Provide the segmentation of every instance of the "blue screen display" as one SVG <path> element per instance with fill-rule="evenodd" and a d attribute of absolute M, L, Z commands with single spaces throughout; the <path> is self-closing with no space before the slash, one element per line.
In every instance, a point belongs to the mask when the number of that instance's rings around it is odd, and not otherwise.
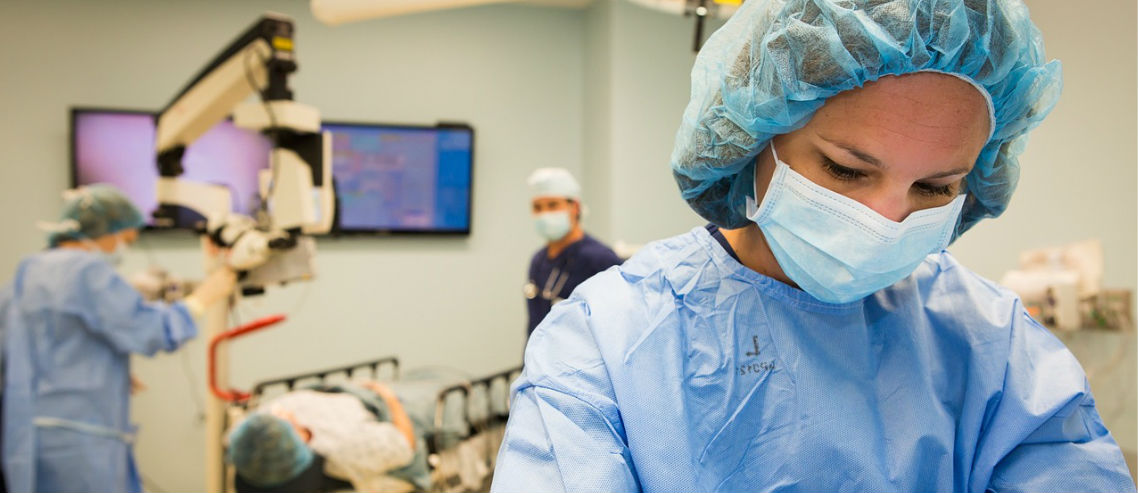
<path fill-rule="evenodd" d="M 466 233 L 470 232 L 473 135 L 471 127 L 418 127 L 325 122 L 323 129 L 332 132 L 333 171 L 340 207 L 339 227 L 344 232 L 421 232 Z M 73 187 L 97 182 L 110 183 L 124 191 L 147 216 L 155 207 L 156 173 L 153 114 L 148 112 L 89 109 L 76 109 L 72 121 Z M 235 213 L 251 214 L 256 201 L 258 174 L 269 167 L 270 141 L 260 134 L 234 126 L 229 120 L 215 126 L 187 148 L 184 160 L 187 180 L 226 185 L 231 190 Z M 192 227 L 188 221 L 177 226 Z"/>
<path fill-rule="evenodd" d="M 344 231 L 417 231 L 468 232 L 470 227 L 470 204 L 473 136 L 469 127 L 418 128 L 326 123 L 323 128 L 332 132 L 333 174 L 337 184 L 337 195 L 340 206 L 340 228 Z"/>

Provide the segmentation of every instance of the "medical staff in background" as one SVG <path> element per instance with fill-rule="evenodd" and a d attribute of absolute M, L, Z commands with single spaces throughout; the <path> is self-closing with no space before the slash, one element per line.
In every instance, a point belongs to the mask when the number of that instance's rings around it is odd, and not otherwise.
<path fill-rule="evenodd" d="M 590 279 L 550 312 L 528 341 L 523 376 L 514 384 L 509 422 L 496 466 L 494 492 L 545 491 L 873 491 L 877 492 L 1136 491 L 1122 454 L 1098 414 L 1083 369 L 1060 341 L 1028 315 L 1015 294 L 971 272 L 943 249 L 977 222 L 1003 213 L 1015 188 L 1027 135 L 1055 106 L 1061 89 L 1060 63 L 1046 60 L 1041 35 L 1020 0 L 748 0 L 702 49 L 692 70 L 692 95 L 677 135 L 671 165 L 683 197 L 710 224 L 647 246 L 625 263 Z"/>
<path fill-rule="evenodd" d="M 141 484 L 131 451 L 136 431 L 128 418 L 132 380 L 129 367 L 131 354 L 153 355 L 159 351 L 173 351 L 198 333 L 194 318 L 201 316 L 208 307 L 227 298 L 235 287 L 235 274 L 223 267 L 210 274 L 192 294 L 177 303 L 146 302 L 114 269 L 145 223 L 141 214 L 120 191 L 105 185 L 95 185 L 68 192 L 59 222 L 51 225 L 47 250 L 23 258 L 13 279 L 0 294 L 0 329 L 2 356 L 2 442 L 3 475 L 8 492 L 141 492 Z"/>
<path fill-rule="evenodd" d="M 528 315 L 527 338 L 550 310 L 551 306 L 567 298 L 578 285 L 594 275 L 622 261 L 611 249 L 585 232 L 581 226 L 582 210 L 581 189 L 575 178 L 564 168 L 542 168 L 533 172 L 527 181 L 531 191 L 533 217 L 537 232 L 548 243 L 531 258 L 528 281 L 524 286 L 523 292 L 527 302 Z"/>

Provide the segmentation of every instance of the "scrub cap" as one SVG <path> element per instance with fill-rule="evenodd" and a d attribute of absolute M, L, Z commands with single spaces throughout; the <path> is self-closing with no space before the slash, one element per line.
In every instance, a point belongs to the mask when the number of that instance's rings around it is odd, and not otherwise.
<path fill-rule="evenodd" d="M 61 242 L 96 238 L 128 229 L 140 229 L 146 224 L 141 213 L 126 196 L 113 186 L 102 184 L 95 184 L 64 192 L 65 204 L 57 223 L 41 223 L 41 227 L 49 231 L 48 242 L 51 247 L 57 247 Z"/>
<path fill-rule="evenodd" d="M 986 94 L 994 122 L 989 138 L 966 181 L 968 193 L 955 237 L 982 219 L 1000 215 L 1006 208 L 1019 177 L 1018 155 L 1023 152 L 1028 131 L 1037 126 L 1056 104 L 1061 90 L 1061 69 L 1058 61 L 1045 62 L 1042 35 L 1029 19 L 1027 7 L 1019 0 L 748 0 L 706 43 L 693 66 L 691 99 L 684 113 L 671 158 L 672 170 L 684 198 L 699 215 L 722 228 L 737 228 L 746 225 L 746 197 L 753 193 L 754 159 L 773 137 L 803 127 L 828 98 L 885 76 L 933 71 L 961 77 Z"/>
<path fill-rule="evenodd" d="M 550 197 L 563 197 L 580 200 L 581 189 L 577 181 L 568 170 L 561 168 L 541 168 L 534 171 L 527 180 L 531 191 L 531 198 Z"/>
<path fill-rule="evenodd" d="M 313 461 L 314 455 L 307 445 L 296 432 L 291 424 L 281 418 L 262 412 L 255 412 L 238 425 L 229 435 L 228 458 L 242 479 L 255 486 L 268 487 L 279 485 L 300 475 Z"/>

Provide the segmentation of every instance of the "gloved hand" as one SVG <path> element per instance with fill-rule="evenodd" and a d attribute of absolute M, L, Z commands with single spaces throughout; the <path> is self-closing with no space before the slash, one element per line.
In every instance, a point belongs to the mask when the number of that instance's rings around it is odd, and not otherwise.
<path fill-rule="evenodd" d="M 146 300 L 152 301 L 160 299 L 167 277 L 167 273 L 159 268 L 153 266 L 145 270 L 138 272 L 129 277 L 128 281 Z"/>
<path fill-rule="evenodd" d="M 195 316 L 199 316 L 216 302 L 224 300 L 234 291 L 236 284 L 236 275 L 234 271 L 226 267 L 222 267 L 215 270 L 203 280 L 201 284 L 185 299 L 185 304 Z"/>

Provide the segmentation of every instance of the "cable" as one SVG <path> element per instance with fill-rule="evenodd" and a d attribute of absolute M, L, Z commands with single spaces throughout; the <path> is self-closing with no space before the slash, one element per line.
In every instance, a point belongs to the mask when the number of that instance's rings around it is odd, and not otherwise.
<path fill-rule="evenodd" d="M 263 92 L 259 90 L 248 62 L 250 54 L 256 54 L 262 63 L 267 65 L 268 60 L 251 49 L 246 51 L 243 60 L 243 65 L 247 81 L 256 92 L 264 107 L 270 122 L 270 138 L 273 148 L 270 152 L 270 169 L 271 175 L 268 190 L 266 196 L 262 198 L 258 208 L 259 215 L 264 217 L 258 217 L 259 222 L 268 216 L 268 199 L 273 195 L 279 174 L 279 169 L 276 150 L 280 146 L 279 137 L 279 131 L 275 115 Z M 266 69 L 266 78 L 270 77 Z M 266 80 L 266 87 L 270 81 Z"/>
<path fill-rule="evenodd" d="M 147 260 L 150 266 L 155 266 L 159 265 L 156 255 L 145 235 L 139 235 L 136 243 L 139 247 L 139 250 L 143 251 L 146 255 Z"/>
<path fill-rule="evenodd" d="M 193 374 L 188 351 L 179 351 L 181 355 L 183 373 L 187 380 L 188 384 L 188 390 L 195 407 L 197 420 L 198 423 L 204 423 L 206 419 L 205 405 L 200 396 L 196 391 L 198 388 L 196 379 Z"/>
<path fill-rule="evenodd" d="M 237 327 L 241 325 L 241 318 L 238 313 L 235 307 L 229 311 L 230 317 L 230 322 L 232 327 Z"/>
<path fill-rule="evenodd" d="M 305 306 L 312 288 L 313 280 L 308 282 L 304 283 L 304 288 L 297 300 L 290 311 L 293 316 L 301 312 Z"/>

